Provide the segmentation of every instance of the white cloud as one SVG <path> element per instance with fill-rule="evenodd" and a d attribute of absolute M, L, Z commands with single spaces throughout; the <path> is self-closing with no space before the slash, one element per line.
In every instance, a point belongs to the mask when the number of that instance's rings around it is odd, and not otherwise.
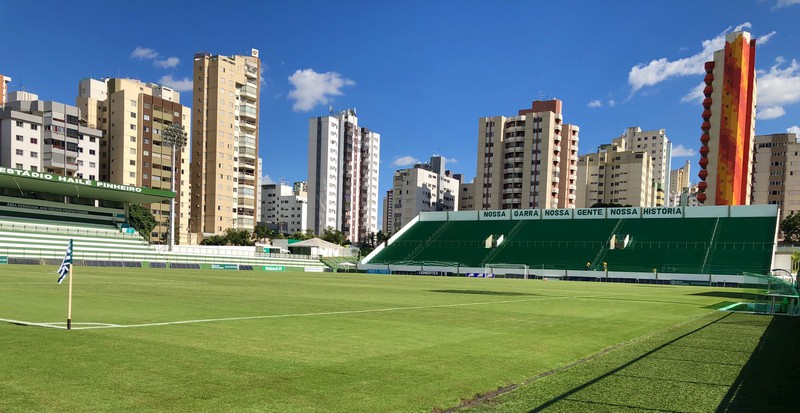
<path fill-rule="evenodd" d="M 159 79 L 158 83 L 171 88 L 179 92 L 184 92 L 192 90 L 193 86 L 193 82 L 191 78 L 185 77 L 182 79 L 176 79 L 171 75 L 165 75 Z"/>
<path fill-rule="evenodd" d="M 288 79 L 295 89 L 289 92 L 288 98 L 294 100 L 293 109 L 296 112 L 305 112 L 309 111 L 320 104 L 328 104 L 331 100 L 331 96 L 343 95 L 341 89 L 345 86 L 351 86 L 357 84 L 353 80 L 342 78 L 340 74 L 333 72 L 317 73 L 312 69 L 296 70 Z"/>
<path fill-rule="evenodd" d="M 796 125 L 795 125 L 788 128 L 787 127 L 787 132 L 789 133 L 793 133 L 799 136 L 800 136 L 800 126 Z"/>
<path fill-rule="evenodd" d="M 396 167 L 408 167 L 418 163 L 420 161 L 412 156 L 402 156 L 404 157 L 399 157 L 394 159 L 394 160 L 391 164 L 391 166 Z"/>
<path fill-rule="evenodd" d="M 600 100 L 596 99 L 591 101 L 586 105 L 590 108 L 597 108 L 602 107 L 602 103 Z"/>
<path fill-rule="evenodd" d="M 154 61 L 154 65 L 158 67 L 165 68 L 171 68 L 175 67 L 180 63 L 180 59 L 177 57 L 169 57 L 165 59 L 159 59 Z"/>
<path fill-rule="evenodd" d="M 781 117 L 786 113 L 782 106 L 775 106 L 771 107 L 766 107 L 757 111 L 757 119 L 762 120 L 774 119 Z"/>
<path fill-rule="evenodd" d="M 261 184 L 271 184 L 275 183 L 269 175 L 263 175 L 261 179 Z"/>
<path fill-rule="evenodd" d="M 690 157 L 695 155 L 696 151 L 695 150 L 691 148 L 687 148 L 682 145 L 677 145 L 676 147 L 672 149 L 671 155 L 673 158 L 676 157 Z"/>
<path fill-rule="evenodd" d="M 788 104 L 800 102 L 800 65 L 794 58 L 787 68 L 780 68 L 784 61 L 782 58 L 778 58 L 775 65 L 772 66 L 768 72 L 759 71 L 758 83 L 758 95 L 757 104 L 767 106 L 782 106 Z"/>
<path fill-rule="evenodd" d="M 778 32 L 774 31 L 773 31 L 769 33 L 761 36 L 756 39 L 756 43 L 757 45 L 761 45 L 765 44 Z"/>
<path fill-rule="evenodd" d="M 158 53 L 153 49 L 143 47 L 139 46 L 131 53 L 130 57 L 132 58 L 146 60 L 154 59 L 158 57 Z"/>
<path fill-rule="evenodd" d="M 772 10 L 788 7 L 794 5 L 800 4 L 800 0 L 777 0 L 776 4 L 772 7 Z"/>
<path fill-rule="evenodd" d="M 703 91 L 706 83 L 702 82 L 695 87 L 686 95 L 681 98 L 680 102 L 683 103 L 692 102 L 701 103 L 705 97 Z"/>
<path fill-rule="evenodd" d="M 730 32 L 750 28 L 751 24 L 746 22 L 734 28 L 729 27 L 712 39 L 702 41 L 702 50 L 698 53 L 689 57 L 672 61 L 665 58 L 654 60 L 646 64 L 640 63 L 630 69 L 628 76 L 628 82 L 632 89 L 632 95 L 642 88 L 655 85 L 673 77 L 705 74 L 704 65 L 706 61 L 712 60 L 714 51 L 723 48 L 725 43 L 725 35 Z M 770 33 L 767 38 L 772 37 Z"/>
<path fill-rule="evenodd" d="M 454 158 L 448 158 L 444 157 L 445 163 L 448 164 L 457 164 L 458 162 L 458 160 Z"/>
<path fill-rule="evenodd" d="M 608 103 L 607 101 L 609 107 L 614 107 L 616 105 L 616 101 L 614 99 L 610 99 L 609 101 L 608 99 Z"/>

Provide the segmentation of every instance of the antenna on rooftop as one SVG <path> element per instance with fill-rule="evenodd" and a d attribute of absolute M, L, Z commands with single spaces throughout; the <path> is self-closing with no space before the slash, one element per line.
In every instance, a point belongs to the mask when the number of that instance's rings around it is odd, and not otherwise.
<path fill-rule="evenodd" d="M 329 105 L 329 114 L 333 115 L 335 111 L 334 107 L 331 105 Z"/>

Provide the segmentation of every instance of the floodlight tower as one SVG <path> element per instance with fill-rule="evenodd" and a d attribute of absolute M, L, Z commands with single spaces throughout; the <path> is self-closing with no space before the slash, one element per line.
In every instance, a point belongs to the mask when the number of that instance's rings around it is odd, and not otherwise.
<path fill-rule="evenodd" d="M 174 194 L 175 190 L 175 181 L 176 177 L 175 166 L 176 152 L 185 146 L 187 142 L 187 133 L 182 125 L 176 124 L 172 124 L 164 128 L 162 136 L 163 143 L 171 147 L 172 151 L 171 162 L 171 180 L 170 189 Z M 173 251 L 174 247 L 174 231 L 175 199 L 174 195 L 170 201 L 169 228 L 169 251 Z"/>

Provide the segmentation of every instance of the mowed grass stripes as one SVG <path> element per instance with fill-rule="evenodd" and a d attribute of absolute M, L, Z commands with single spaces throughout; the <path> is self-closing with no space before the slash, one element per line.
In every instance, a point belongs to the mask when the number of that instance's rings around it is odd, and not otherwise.
<path fill-rule="evenodd" d="M 625 363 L 640 356 L 629 347 L 645 353 L 695 324 L 704 325 L 724 315 L 712 309 L 726 299 L 714 296 L 709 288 L 353 274 L 182 270 L 75 268 L 73 322 L 139 326 L 68 331 L 0 322 L 0 411 L 181 411 L 326 412 L 420 412 L 449 409 L 480 394 L 526 380 L 624 342 L 635 342 L 586 363 Z M 55 267 L 0 266 L 0 318 L 34 322 L 64 322 L 66 312 L 66 286 L 56 284 Z M 612 407 L 614 396 L 597 390 L 595 382 L 560 399 L 554 399 L 600 374 L 573 368 L 526 385 L 503 398 L 529 391 L 546 396 L 481 406 L 524 412 L 538 405 L 565 411 L 596 411 L 595 401 Z M 749 333 L 745 343 L 728 342 L 738 350 L 730 360 L 715 353 L 722 367 L 695 381 L 712 383 L 705 406 L 721 402 L 753 347 L 758 334 Z M 647 377 L 679 362 L 652 358 L 637 362 L 599 381 L 626 380 L 623 389 L 637 389 L 637 379 L 653 382 Z M 192 324 L 167 324 L 188 320 L 200 321 Z M 544 382 L 548 392 L 538 391 Z M 678 403 L 665 398 L 663 404 Z"/>

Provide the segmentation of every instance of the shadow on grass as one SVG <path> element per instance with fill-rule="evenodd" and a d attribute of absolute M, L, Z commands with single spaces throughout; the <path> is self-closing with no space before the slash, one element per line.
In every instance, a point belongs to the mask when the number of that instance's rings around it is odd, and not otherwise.
<path fill-rule="evenodd" d="M 696 334 L 723 320 L 732 314 L 728 314 L 683 334 L 652 349 L 622 364 L 617 367 L 598 376 L 551 399 L 528 412 L 538 412 L 547 410 L 551 408 L 556 408 L 556 404 L 562 402 L 573 405 L 571 410 L 578 411 L 613 410 L 646 411 L 675 412 L 682 411 L 662 408 L 648 408 L 638 405 L 625 403 L 622 397 L 616 400 L 595 400 L 577 397 L 582 392 L 604 380 L 609 379 L 620 374 L 622 371 L 648 359 L 656 353 L 679 343 L 683 340 Z M 615 389 L 607 389 L 613 392 Z"/>
<path fill-rule="evenodd" d="M 798 411 L 797 389 L 800 378 L 800 358 L 797 354 L 797 350 L 800 346 L 800 318 L 781 316 L 777 316 L 772 319 L 753 353 L 718 407 L 716 412 L 745 412 L 768 411 L 783 412 Z"/>
<path fill-rule="evenodd" d="M 430 292 L 443 293 L 462 294 L 483 295 L 506 296 L 536 296 L 540 294 L 538 294 L 515 292 L 494 291 L 482 290 L 461 290 L 449 289 L 447 290 L 430 290 Z"/>
<path fill-rule="evenodd" d="M 747 300 L 751 301 L 757 298 L 754 294 L 750 293 L 731 291 L 722 291 L 717 290 L 713 291 L 709 291 L 697 293 L 690 294 L 695 296 L 712 297 L 727 298 L 741 300 Z"/>

